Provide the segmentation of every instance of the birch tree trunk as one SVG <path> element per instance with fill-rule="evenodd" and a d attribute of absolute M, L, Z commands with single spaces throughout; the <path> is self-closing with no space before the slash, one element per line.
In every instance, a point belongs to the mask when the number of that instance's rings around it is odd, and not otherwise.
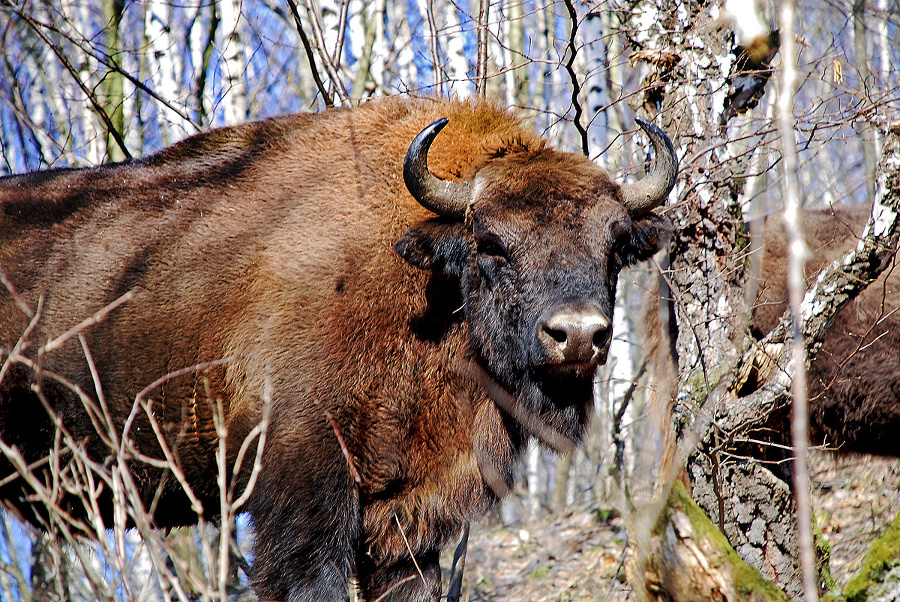
<path fill-rule="evenodd" d="M 441 32 L 447 37 L 445 43 L 447 58 L 446 77 L 449 82 L 448 91 L 463 99 L 475 95 L 475 86 L 469 75 L 471 65 L 465 53 L 466 42 L 458 11 L 452 2 L 447 2 L 444 6 L 444 24 Z M 472 0 L 472 14 L 478 15 L 478 0 Z"/>
<path fill-rule="evenodd" d="M 730 124 L 726 110 L 734 60 L 732 31 L 724 29 L 716 6 L 661 1 L 641 3 L 631 20 L 633 59 L 641 59 L 650 73 L 640 109 L 650 113 L 659 108 L 664 128 L 674 135 L 682 162 L 679 184 L 670 201 L 670 212 L 675 228 L 669 250 L 670 268 L 665 275 L 673 300 L 666 314 L 678 326 L 673 345 L 678 371 L 673 410 L 675 429 L 695 500 L 726 535 L 740 556 L 795 597 L 801 593 L 794 494 L 777 464 L 764 462 L 772 451 L 739 441 L 754 429 L 767 427 L 789 403 L 793 377 L 786 344 L 791 322 L 789 316 L 759 342 L 749 337 L 748 248 L 750 244 L 739 200 L 748 178 L 746 150 L 765 141 L 764 132 L 752 137 L 739 118 Z M 896 247 L 900 190 L 895 139 L 886 149 L 872 219 L 860 244 L 845 260 L 823 272 L 805 296 L 800 308 L 805 350 L 811 362 L 836 314 L 884 268 L 880 262 Z M 748 383 L 745 376 L 765 359 L 774 364 Z"/>
<path fill-rule="evenodd" d="M 871 78 L 872 74 L 869 66 L 868 39 L 865 14 L 866 10 L 866 0 L 855 0 L 852 9 L 854 51 L 857 80 L 857 89 L 863 105 L 867 104 L 869 93 L 869 88 L 874 83 Z M 866 188 L 868 192 L 868 199 L 874 199 L 875 191 L 875 173 L 878 160 L 875 134 L 864 120 L 860 120 L 858 128 L 863 150 L 863 158 L 866 177 Z"/>
<path fill-rule="evenodd" d="M 89 164 L 95 165 L 100 163 L 106 154 L 105 140 L 98 127 L 97 118 L 90 109 L 90 104 L 84 101 L 70 104 L 68 110 L 72 112 L 81 130 L 84 147 L 80 150 Z M 69 58 L 71 64 L 77 67 L 77 73 L 65 78 L 63 86 L 71 90 L 66 98 L 84 99 L 84 88 L 93 89 L 91 78 L 97 71 L 96 59 L 73 46 L 68 49 L 72 54 Z M 80 32 L 90 31 L 89 24 L 90 20 L 88 7 L 78 4 L 74 5 L 64 4 L 62 8 L 67 28 L 74 29 L 72 36 L 74 40 L 80 37 Z M 78 82 L 71 82 L 72 77 L 77 78 Z"/>
<path fill-rule="evenodd" d="M 155 60 L 148 66 L 153 87 L 158 96 L 173 104 L 183 103 L 185 97 L 181 83 L 181 56 L 170 25 L 173 20 L 171 4 L 163 0 L 150 0 L 144 6 L 144 24 L 147 43 Z M 157 119 L 164 145 L 170 144 L 196 131 L 192 124 L 170 108 L 162 104 L 157 104 Z"/>
<path fill-rule="evenodd" d="M 676 431 L 696 501 L 726 535 L 742 559 L 795 596 L 800 591 L 797 544 L 793 526 L 794 505 L 789 486 L 758 461 L 729 462 L 723 452 L 728 440 L 716 426 L 717 412 L 737 401 L 732 391 L 736 368 L 747 344 L 749 308 L 745 298 L 747 235 L 739 199 L 745 167 L 738 159 L 739 149 L 731 141 L 742 137 L 721 124 L 732 64 L 734 33 L 718 24 L 718 6 L 694 2 L 661 1 L 640 3 L 631 20 L 632 42 L 638 49 L 633 58 L 641 59 L 647 73 L 641 108 L 651 119 L 658 110 L 664 129 L 675 135 L 675 144 L 682 162 L 679 183 L 669 201 L 675 204 L 668 214 L 675 227 L 669 249 L 670 270 L 665 275 L 674 300 L 668 312 L 678 326 L 675 340 L 678 374 L 673 412 Z"/>
<path fill-rule="evenodd" d="M 103 79 L 104 96 L 103 101 L 113 126 L 121 135 L 125 133 L 124 88 L 124 79 L 121 73 L 110 68 Z M 103 14 L 106 25 L 105 29 L 107 56 L 114 63 L 119 63 L 120 41 L 120 25 L 125 5 L 124 0 L 103 0 Z M 122 161 L 127 157 L 108 131 L 106 137 L 106 161 Z"/>
<path fill-rule="evenodd" d="M 230 125 L 245 121 L 247 116 L 247 90 L 244 78 L 246 63 L 243 56 L 243 48 L 241 32 L 241 0 L 225 0 L 219 4 L 220 9 L 221 29 L 224 36 L 222 43 L 222 64 L 224 93 L 222 102 L 224 107 L 224 123 Z"/>

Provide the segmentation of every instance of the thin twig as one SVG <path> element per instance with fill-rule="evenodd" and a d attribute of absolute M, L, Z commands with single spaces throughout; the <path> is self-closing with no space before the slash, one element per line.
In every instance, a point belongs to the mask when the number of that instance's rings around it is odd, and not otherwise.
<path fill-rule="evenodd" d="M 587 130 L 581 122 L 583 112 L 579 98 L 582 90 L 574 66 L 577 53 L 576 40 L 577 31 L 579 26 L 577 13 L 572 0 L 564 0 L 564 4 L 568 12 L 571 24 L 570 33 L 567 42 L 567 59 L 565 65 L 566 71 L 572 84 L 571 102 L 575 113 L 573 122 L 580 135 L 582 152 L 585 156 L 589 156 L 589 140 Z"/>
<path fill-rule="evenodd" d="M 476 362 L 470 361 L 463 368 L 468 370 L 476 379 L 495 404 L 522 425 L 528 431 L 542 442 L 552 448 L 559 453 L 570 453 L 575 448 L 575 443 L 570 439 L 545 422 L 537 415 L 525 408 L 501 384 L 497 382 Z"/>
<path fill-rule="evenodd" d="M 404 584 L 415 579 L 418 576 L 414 575 L 409 575 L 395 583 L 382 594 L 377 598 L 376 598 L 374 602 L 382 602 L 395 590 Z"/>
<path fill-rule="evenodd" d="M 26 316 L 30 319 L 34 317 L 34 312 L 24 299 L 19 294 L 10 280 L 6 272 L 3 268 L 0 268 L 0 282 L 4 285 L 16 304 Z"/>
<path fill-rule="evenodd" d="M 397 515 L 394 513 L 394 518 L 401 536 L 405 544 L 411 559 L 423 584 L 427 590 L 428 584 L 423 573 L 412 551 L 411 547 Z"/>
<path fill-rule="evenodd" d="M 143 81 L 130 74 L 114 61 L 101 54 L 96 53 L 82 42 L 76 40 L 53 25 L 39 21 L 14 4 L 9 0 L 3 0 L 7 6 L 14 10 L 16 15 L 22 19 L 33 29 L 41 28 L 65 38 L 92 59 L 97 61 L 101 65 L 121 75 L 139 90 L 145 93 L 167 109 L 175 113 L 187 122 L 195 123 L 187 113 L 170 102 L 145 85 Z"/>
<path fill-rule="evenodd" d="M 793 110 L 797 91 L 796 50 L 793 32 L 796 6 L 794 0 L 785 0 L 780 4 L 779 27 L 782 32 L 780 49 L 782 54 L 781 81 L 778 103 L 784 167 L 784 223 L 788 241 L 788 287 L 793 326 L 791 333 L 793 364 L 792 402 L 793 406 L 792 431 L 795 458 L 793 476 L 798 515 L 798 529 L 804 598 L 808 602 L 818 602 L 815 549 L 813 537 L 808 460 L 808 409 L 806 359 L 801 307 L 805 290 L 804 262 L 808 253 L 800 227 L 800 204 L 797 180 L 798 163 Z"/>
<path fill-rule="evenodd" d="M 313 50 L 309 40 L 304 30 L 301 18 L 296 4 L 294 0 L 286 0 L 289 6 L 294 19 L 296 28 L 300 37 L 305 50 L 313 79 L 318 90 L 322 96 L 326 107 L 330 108 L 334 106 L 333 97 L 327 90 L 322 80 L 317 68 Z"/>
<path fill-rule="evenodd" d="M 434 15 L 434 0 L 427 0 L 426 5 L 426 19 L 428 24 L 430 37 L 430 47 L 433 75 L 434 86 L 438 90 L 439 94 L 443 94 L 443 76 L 441 67 L 439 43 L 436 21 Z"/>
<path fill-rule="evenodd" d="M 273 402 L 272 386 L 271 377 L 267 374 L 264 386 L 263 399 L 263 410 L 260 422 L 252 429 L 243 442 L 232 469 L 233 477 L 232 486 L 229 492 L 229 499 L 233 494 L 233 488 L 239 474 L 245 453 L 254 439 L 258 438 L 256 454 L 250 476 L 242 494 L 230 504 L 232 512 L 242 507 L 249 499 L 262 468 L 262 454 L 266 444 Z"/>
<path fill-rule="evenodd" d="M 315 396 L 312 395 L 313 403 L 321 408 L 334 432 L 343 454 L 348 464 L 351 475 L 357 484 L 361 484 L 361 477 L 355 466 L 354 462 L 343 437 L 340 432 L 338 424 L 329 410 L 323 406 Z"/>
<path fill-rule="evenodd" d="M 110 313 L 121 305 L 133 299 L 135 295 L 134 291 L 132 290 L 126 293 L 74 327 L 70 329 L 55 339 L 51 340 L 40 348 L 38 354 L 45 354 L 57 350 L 71 338 L 81 333 L 86 329 L 103 321 Z"/>
<path fill-rule="evenodd" d="M 8 352 L 8 355 L 0 369 L 0 383 L 4 380 L 10 366 L 18 360 L 22 351 L 27 348 L 30 335 L 36 327 L 40 319 L 43 302 L 43 296 L 38 301 L 38 306 L 36 311 L 32 316 L 28 325 L 12 350 Z"/>
<path fill-rule="evenodd" d="M 337 29 L 338 37 L 334 51 L 332 55 L 332 60 L 334 65 L 340 65 L 345 37 L 350 0 L 343 0 L 341 4 Z"/>
<path fill-rule="evenodd" d="M 136 395 L 131 412 L 125 423 L 123 430 L 122 438 L 123 442 L 127 437 L 134 420 L 139 412 L 143 399 L 149 392 L 170 380 L 174 378 L 198 371 L 236 361 L 239 356 L 230 356 L 221 359 L 194 365 L 169 373 L 155 380 L 144 388 Z"/>
<path fill-rule="evenodd" d="M 336 64 L 332 61 L 326 50 L 323 32 L 313 0 L 303 0 L 307 11 L 308 20 L 313 33 L 313 38 L 319 58 L 334 89 L 335 94 L 340 98 L 343 103 L 347 103 L 348 99 L 339 75 Z"/>
<path fill-rule="evenodd" d="M 125 143 L 122 133 L 117 130 L 110 117 L 92 90 L 80 78 L 77 70 L 59 47 L 48 38 L 34 20 L 23 11 L 17 11 L 18 14 L 53 52 L 78 85 L 106 128 L 109 135 L 114 139 L 126 158 L 132 157 Z"/>

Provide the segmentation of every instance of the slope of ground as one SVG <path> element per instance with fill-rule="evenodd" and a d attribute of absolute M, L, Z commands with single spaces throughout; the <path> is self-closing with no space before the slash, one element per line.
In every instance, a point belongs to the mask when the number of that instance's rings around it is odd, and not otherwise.
<path fill-rule="evenodd" d="M 584 508 L 573 510 L 564 516 L 534 522 L 526 526 L 503 527 L 487 521 L 472 527 L 462 600 L 502 602 L 600 600 L 615 602 L 634 599 L 625 580 L 624 562 L 629 554 L 624 519 L 613 513 L 612 517 Z M 859 456 L 841 458 L 825 452 L 814 452 L 811 464 L 814 511 L 821 529 L 832 548 L 831 571 L 841 588 L 856 574 L 871 542 L 886 529 L 900 509 L 900 460 Z"/>

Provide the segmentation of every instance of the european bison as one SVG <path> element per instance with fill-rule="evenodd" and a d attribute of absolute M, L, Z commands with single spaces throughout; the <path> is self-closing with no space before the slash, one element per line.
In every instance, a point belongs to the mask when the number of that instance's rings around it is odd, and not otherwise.
<path fill-rule="evenodd" d="M 153 416 L 208 515 L 219 509 L 212 400 L 225 406 L 229 463 L 261 417 L 265 389 L 271 391 L 271 419 L 258 480 L 247 505 L 257 534 L 253 583 L 261 599 L 346 600 L 348 574 L 355 572 L 364 600 L 436 600 L 440 592 L 439 550 L 512 485 L 518 458 L 529 438 L 579 441 L 590 414 L 593 376 L 607 356 L 617 275 L 622 267 L 655 253 L 669 224 L 650 210 L 664 201 L 675 181 L 678 161 L 663 131 L 642 122 L 657 152 L 654 167 L 642 181 L 620 186 L 587 158 L 553 150 L 514 116 L 487 103 L 390 98 L 352 109 L 271 119 L 197 135 L 142 160 L 87 169 L 63 169 L 0 179 L 0 263 L 11 283 L 0 304 L 0 344 L 9 367 L 0 386 L 0 435 L 34 462 L 53 445 L 54 429 L 36 396 L 39 389 L 64 425 L 100 461 L 111 454 L 77 395 L 45 374 L 61 375 L 88 393 L 96 391 L 85 353 L 91 352 L 111 419 L 123 429 L 139 393 L 163 375 L 178 375 L 145 390 Z M 160 527 L 196 521 L 182 487 L 154 465 L 131 463 Z M 36 348 L 129 291 L 135 296 L 84 332 L 85 347 L 74 337 L 34 367 Z M 163 457 L 148 414 L 139 412 L 127 432 L 144 455 Z M 35 516 L 21 479 L 5 484 L 1 497 L 25 516 Z M 27 348 L 15 349 L 42 297 L 41 310 Z M 237 487 L 246 487 L 251 461 L 243 462 Z M 219 360 L 229 361 L 185 373 L 178 370 Z"/>
<path fill-rule="evenodd" d="M 900 359 L 900 271 L 889 265 L 881 276 L 839 313 L 809 371 L 810 419 L 812 442 L 840 450 L 900 457 Z M 873 207 L 865 204 L 804 211 L 802 218 L 804 234 L 812 256 L 806 267 L 807 281 L 810 285 L 819 271 L 851 249 L 857 243 Z M 761 337 L 770 331 L 787 308 L 786 275 L 787 245 L 780 214 L 766 220 L 762 274 L 752 321 L 754 333 Z"/>
<path fill-rule="evenodd" d="M 881 276 L 839 313 L 808 373 L 810 435 L 812 443 L 845 452 L 867 453 L 900 457 L 900 359 L 900 271 L 889 265 Z M 820 271 L 855 246 L 872 211 L 871 204 L 804 210 L 801 221 L 811 258 L 806 264 L 807 285 L 811 284 Z M 758 290 L 752 312 L 751 327 L 753 336 L 760 339 L 774 327 L 787 309 L 787 244 L 780 213 L 765 218 L 764 243 Z M 645 324 L 649 326 L 648 348 L 651 354 L 658 354 L 658 304 L 648 302 Z M 787 409 L 784 414 L 773 417 L 774 439 L 790 445 Z M 744 384 L 744 391 L 754 390 L 758 384 L 752 380 Z"/>

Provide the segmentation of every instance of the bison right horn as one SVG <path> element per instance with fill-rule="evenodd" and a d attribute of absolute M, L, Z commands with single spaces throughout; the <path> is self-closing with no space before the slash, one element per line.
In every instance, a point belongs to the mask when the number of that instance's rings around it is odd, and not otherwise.
<path fill-rule="evenodd" d="M 654 163 L 649 174 L 640 180 L 621 186 L 625 199 L 623 204 L 630 214 L 637 215 L 645 213 L 664 203 L 669 193 L 675 185 L 678 169 L 678 161 L 673 144 L 664 131 L 654 124 L 641 118 L 635 118 L 636 121 L 649 137 L 654 147 L 655 157 Z"/>
<path fill-rule="evenodd" d="M 467 183 L 460 183 L 441 180 L 434 176 L 428 169 L 427 160 L 428 151 L 435 137 L 448 123 L 448 118 L 441 118 L 422 130 L 412 142 L 406 154 L 403 171 L 405 184 L 413 197 L 424 207 L 439 215 L 462 218 L 471 200 L 471 185 Z"/>

